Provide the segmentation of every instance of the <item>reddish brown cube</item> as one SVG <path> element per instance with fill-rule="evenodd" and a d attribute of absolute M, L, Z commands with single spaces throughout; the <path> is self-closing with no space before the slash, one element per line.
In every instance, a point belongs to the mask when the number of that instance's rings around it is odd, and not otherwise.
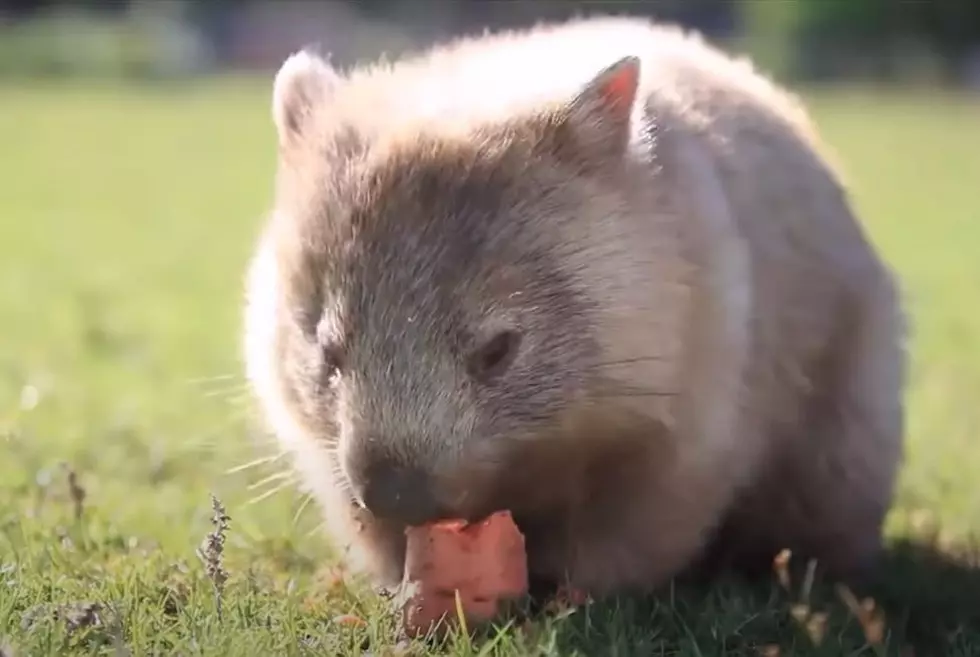
<path fill-rule="evenodd" d="M 443 619 L 450 624 L 457 621 L 456 596 L 458 592 L 464 616 L 468 624 L 474 625 L 492 620 L 499 612 L 499 604 L 505 600 L 519 598 L 528 592 L 527 562 L 524 539 L 508 511 L 493 514 L 479 523 L 468 524 L 462 521 L 449 521 L 407 529 L 405 588 L 408 598 L 403 607 L 403 620 L 406 632 L 411 636 L 422 636 Z"/>

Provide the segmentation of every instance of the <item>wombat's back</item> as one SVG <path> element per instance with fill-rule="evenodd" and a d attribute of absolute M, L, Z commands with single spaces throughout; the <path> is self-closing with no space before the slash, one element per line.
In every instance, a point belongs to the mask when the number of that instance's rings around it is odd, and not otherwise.
<path fill-rule="evenodd" d="M 331 99 L 333 122 L 342 122 L 347 118 L 364 130 L 373 124 L 377 133 L 395 134 L 423 127 L 429 132 L 438 125 L 448 131 L 485 122 L 507 121 L 524 113 L 534 113 L 566 103 L 600 70 L 623 57 L 634 56 L 641 60 L 640 98 L 653 93 L 670 100 L 684 113 L 684 121 L 698 127 L 713 119 L 715 109 L 741 107 L 748 103 L 798 124 L 800 131 L 808 131 L 807 119 L 793 99 L 756 73 L 749 60 L 736 60 L 715 49 L 695 33 L 634 18 L 593 18 L 458 39 L 394 62 L 381 62 L 352 70 L 344 84 Z"/>

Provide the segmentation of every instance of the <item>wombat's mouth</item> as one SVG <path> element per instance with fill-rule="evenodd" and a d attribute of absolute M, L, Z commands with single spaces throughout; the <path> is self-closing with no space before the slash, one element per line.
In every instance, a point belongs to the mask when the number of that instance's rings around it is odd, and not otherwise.
<path fill-rule="evenodd" d="M 504 510 L 497 504 L 492 504 L 492 496 L 481 494 L 472 488 L 457 489 L 452 495 L 445 489 L 440 490 L 424 486 L 364 487 L 355 484 L 348 479 L 344 482 L 350 505 L 361 513 L 366 513 L 380 521 L 401 527 L 414 527 L 441 522 L 457 521 L 469 524 L 479 523 L 498 511 Z"/>

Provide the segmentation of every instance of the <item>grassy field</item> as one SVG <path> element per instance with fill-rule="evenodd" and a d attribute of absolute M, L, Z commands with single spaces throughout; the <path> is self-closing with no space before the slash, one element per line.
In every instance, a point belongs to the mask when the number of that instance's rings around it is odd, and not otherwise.
<path fill-rule="evenodd" d="M 889 531 L 897 544 L 872 592 L 884 612 L 884 624 L 851 613 L 828 583 L 817 582 L 808 603 L 817 616 L 801 624 L 800 585 L 720 583 L 709 590 L 678 586 L 654 599 L 614 601 L 541 617 L 469 639 L 459 634 L 440 647 L 396 644 L 393 623 L 373 595 L 334 574 L 312 507 L 299 514 L 301 500 L 269 464 L 229 475 L 226 470 L 274 450 L 257 429 L 241 376 L 239 329 L 242 272 L 260 217 L 270 197 L 273 151 L 266 83 L 237 81 L 190 88 L 2 87 L 0 94 L 0 414 L 0 654 L 351 655 L 439 654 L 464 655 L 913 655 L 980 655 L 980 570 L 970 570 L 970 553 L 951 559 L 980 527 L 980 402 L 980 312 L 975 297 L 980 275 L 980 103 L 934 95 L 817 94 L 811 98 L 817 119 L 841 158 L 872 236 L 903 277 L 915 325 L 909 405 L 908 460 Z M 231 518 L 223 558 L 228 577 L 219 601 L 196 551 L 212 528 L 211 492 L 222 500 Z M 932 547 L 902 546 L 912 536 Z"/>

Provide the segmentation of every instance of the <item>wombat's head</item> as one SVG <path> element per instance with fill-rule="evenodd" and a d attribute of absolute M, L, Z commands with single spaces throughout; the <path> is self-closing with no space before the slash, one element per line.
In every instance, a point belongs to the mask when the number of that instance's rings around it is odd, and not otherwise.
<path fill-rule="evenodd" d="M 287 60 L 276 80 L 273 107 L 280 152 L 277 203 L 250 272 L 247 324 L 248 371 L 275 430 L 301 457 L 307 474 L 318 472 L 376 515 L 407 524 L 489 513 L 532 444 L 563 441 L 592 393 L 598 350 L 595 290 L 586 273 L 601 223 L 616 215 L 622 202 L 615 184 L 629 139 L 630 116 L 637 87 L 638 60 L 626 59 L 601 72 L 565 103 L 501 122 L 486 121 L 464 128 L 366 120 L 341 101 L 347 81 L 314 55 L 304 53 Z"/>

